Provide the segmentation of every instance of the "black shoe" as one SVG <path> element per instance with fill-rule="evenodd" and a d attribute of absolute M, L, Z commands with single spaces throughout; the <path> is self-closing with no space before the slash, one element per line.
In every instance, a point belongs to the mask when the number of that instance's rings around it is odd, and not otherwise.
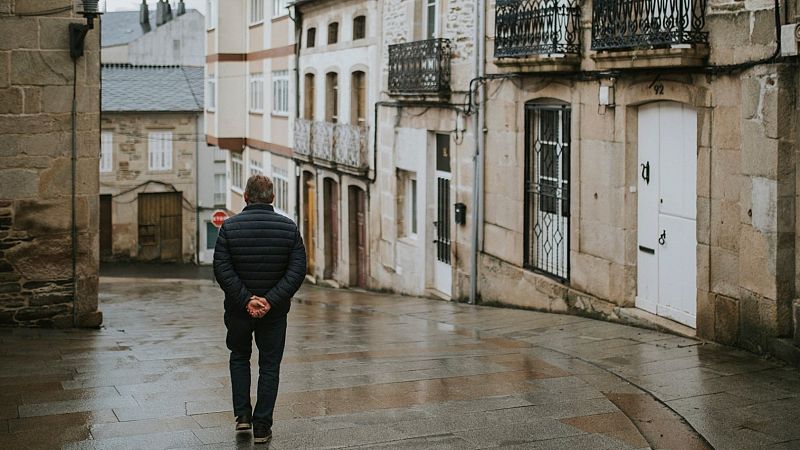
<path fill-rule="evenodd" d="M 236 417 L 236 431 L 241 431 L 250 430 L 252 427 L 252 417 L 249 413 L 244 415 Z"/>
<path fill-rule="evenodd" d="M 256 444 L 264 444 L 269 443 L 272 438 L 272 434 L 271 429 L 263 425 L 257 423 L 254 427 L 253 436 L 253 442 Z"/>

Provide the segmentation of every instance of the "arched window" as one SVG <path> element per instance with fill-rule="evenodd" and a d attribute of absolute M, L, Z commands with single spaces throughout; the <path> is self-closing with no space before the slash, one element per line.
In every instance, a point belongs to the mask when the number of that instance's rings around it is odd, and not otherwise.
<path fill-rule="evenodd" d="M 315 47 L 316 35 L 316 28 L 312 27 L 307 30 L 307 35 L 306 46 L 307 48 L 311 48 Z"/>
<path fill-rule="evenodd" d="M 353 40 L 357 40 L 362 39 L 366 37 L 366 17 L 363 15 L 354 18 L 353 23 Z"/>
<path fill-rule="evenodd" d="M 338 93 L 338 74 L 334 72 L 329 72 L 326 76 L 326 116 L 325 118 L 327 122 L 336 123 L 338 122 L 339 115 L 338 102 L 339 98 Z"/>
<path fill-rule="evenodd" d="M 339 26 L 339 22 L 334 22 L 328 25 L 328 44 L 330 45 L 338 43 Z"/>
<path fill-rule="evenodd" d="M 366 126 L 366 106 L 367 102 L 366 97 L 366 82 L 365 73 L 362 71 L 356 71 L 352 73 L 351 92 L 351 124 L 361 126 Z"/>
<path fill-rule="evenodd" d="M 305 75 L 304 102 L 304 118 L 308 120 L 314 120 L 314 113 L 315 91 L 315 75 L 311 73 Z"/>

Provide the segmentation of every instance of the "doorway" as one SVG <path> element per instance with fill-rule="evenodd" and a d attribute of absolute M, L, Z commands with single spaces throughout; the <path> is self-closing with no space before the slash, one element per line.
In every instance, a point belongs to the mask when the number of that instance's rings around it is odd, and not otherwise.
<path fill-rule="evenodd" d="M 100 254 L 101 260 L 107 260 L 111 258 L 113 254 L 113 246 L 112 229 L 113 225 L 112 220 L 112 195 L 104 194 L 100 196 L 100 220 L 99 224 L 100 238 Z"/>
<path fill-rule="evenodd" d="M 640 107 L 638 117 L 638 220 L 637 307 L 694 328 L 696 327 L 696 251 L 697 247 L 696 226 L 697 134 L 697 113 L 692 107 L 672 102 L 659 102 Z"/>
<path fill-rule="evenodd" d="M 303 202 L 304 206 L 303 217 L 303 231 L 307 257 L 307 273 L 313 276 L 315 272 L 315 268 L 316 218 L 317 211 L 316 206 L 316 187 L 314 174 L 310 172 L 303 172 Z"/>
<path fill-rule="evenodd" d="M 138 259 L 144 261 L 154 261 L 171 262 L 180 261 L 182 256 L 182 192 L 166 192 L 164 193 L 142 193 L 138 195 Z"/>
<path fill-rule="evenodd" d="M 449 298 L 452 294 L 451 230 L 451 208 L 450 203 L 451 193 L 450 136 L 446 134 L 436 134 L 436 166 L 435 179 L 436 209 L 434 225 L 435 232 L 434 271 L 434 288 Z"/>
<path fill-rule="evenodd" d="M 339 223 L 339 198 L 338 183 L 334 180 L 330 178 L 325 178 L 323 182 L 323 192 L 325 205 L 324 210 L 324 248 L 325 264 L 323 274 L 324 279 L 332 279 L 336 273 L 336 268 L 338 261 Z"/>
<path fill-rule="evenodd" d="M 356 186 L 351 186 L 348 188 L 349 232 L 349 274 L 350 278 L 349 282 L 350 286 L 365 288 L 367 287 L 367 250 L 366 227 L 366 196 L 364 190 Z"/>

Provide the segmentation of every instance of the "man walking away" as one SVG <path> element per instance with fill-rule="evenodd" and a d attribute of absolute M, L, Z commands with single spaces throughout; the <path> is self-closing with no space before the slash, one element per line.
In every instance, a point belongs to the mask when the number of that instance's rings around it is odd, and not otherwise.
<path fill-rule="evenodd" d="M 280 365 L 284 351 L 288 312 L 292 298 L 301 285 L 306 275 L 306 257 L 304 245 L 296 224 L 288 218 L 275 212 L 271 204 L 274 200 L 273 182 L 263 175 L 253 175 L 247 182 L 244 198 L 247 205 L 241 213 L 225 221 L 219 232 L 214 255 L 214 272 L 217 281 L 224 292 L 224 322 L 227 328 L 226 345 L 231 352 L 230 365 L 233 405 L 237 431 L 253 429 L 254 443 L 268 443 L 272 436 L 273 413 L 278 391 Z M 250 398 L 250 363 L 253 333 L 259 353 L 259 371 L 256 408 L 252 409 Z"/>

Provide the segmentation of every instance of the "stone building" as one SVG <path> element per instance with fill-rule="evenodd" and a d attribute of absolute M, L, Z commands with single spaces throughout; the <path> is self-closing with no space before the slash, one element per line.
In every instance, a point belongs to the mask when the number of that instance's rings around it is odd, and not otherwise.
<path fill-rule="evenodd" d="M 87 24 L 87 19 L 73 13 L 73 2 L 66 0 L 35 2 L 0 0 L 0 100 L 0 292 L 0 326 L 42 326 L 46 327 L 99 326 L 103 316 L 98 310 L 98 174 L 100 95 L 99 31 L 95 29 L 87 30 L 83 55 L 71 60 L 68 29 L 71 24 Z M 75 115 L 72 114 L 72 92 L 77 91 Z"/>
<path fill-rule="evenodd" d="M 263 174 L 272 178 L 275 184 L 276 197 L 274 206 L 279 212 L 296 219 L 295 163 L 292 159 L 291 136 L 293 112 L 296 106 L 293 77 L 295 60 L 294 27 L 288 13 L 286 0 L 210 0 L 207 2 L 206 41 L 206 140 L 209 145 L 226 151 L 227 177 L 215 178 L 215 184 L 221 183 L 226 206 L 231 214 L 237 213 L 245 207 L 243 192 L 247 179 L 254 174 Z"/>
<path fill-rule="evenodd" d="M 100 174 L 100 250 L 102 259 L 120 260 L 195 262 L 197 248 L 199 219 L 196 214 L 198 154 L 211 152 L 205 148 L 203 128 L 203 67 L 103 65 L 102 120 Z"/>
<path fill-rule="evenodd" d="M 299 215 L 308 254 L 309 272 L 314 278 L 333 281 L 336 285 L 368 287 L 371 261 L 368 237 L 374 224 L 369 223 L 370 202 L 375 173 L 373 153 L 374 110 L 380 88 L 381 20 L 378 0 L 306 0 L 293 3 L 299 37 L 297 81 L 300 107 L 294 122 L 294 155 L 298 167 Z"/>
<path fill-rule="evenodd" d="M 715 341 L 797 358 L 797 349 L 788 344 L 797 326 L 798 255 L 796 251 L 797 141 L 796 9 L 782 10 L 777 21 L 773 2 L 684 1 L 651 2 L 662 6 L 633 11 L 617 0 L 586 2 L 487 0 L 486 167 L 483 185 L 485 210 L 480 251 L 479 292 L 483 299 L 556 312 L 580 312 L 614 319 L 685 325 L 684 332 Z M 784 56 L 777 53 L 784 23 Z"/>
<path fill-rule="evenodd" d="M 466 116 L 466 102 L 475 70 L 475 0 L 384 0 L 382 7 L 382 48 L 381 101 L 378 105 L 377 162 L 377 185 L 372 208 L 375 212 L 370 221 L 373 286 L 415 295 L 432 295 L 448 299 L 461 299 L 468 296 L 472 226 L 462 219 L 473 212 L 472 202 L 473 158 L 475 151 L 474 128 Z M 463 213 L 455 214 L 455 204 L 466 207 Z"/>

